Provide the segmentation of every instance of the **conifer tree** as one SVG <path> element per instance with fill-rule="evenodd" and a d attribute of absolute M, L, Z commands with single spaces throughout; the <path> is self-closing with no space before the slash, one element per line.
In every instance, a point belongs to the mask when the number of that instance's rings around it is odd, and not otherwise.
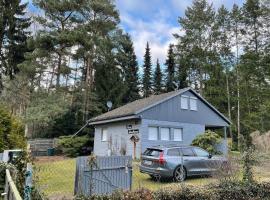
<path fill-rule="evenodd" d="M 120 37 L 120 38 L 118 50 L 117 57 L 118 62 L 124 72 L 124 79 L 126 90 L 126 92 L 124 96 L 123 103 L 126 103 L 131 102 L 140 98 L 139 91 L 139 84 L 138 65 L 136 56 L 131 38 L 129 34 L 125 34 Z"/>
<path fill-rule="evenodd" d="M 142 82 L 142 86 L 143 96 L 146 97 L 150 96 L 152 92 L 152 71 L 151 66 L 152 68 L 151 60 L 151 56 L 149 44 L 147 41 L 146 48 L 144 58 L 143 73 Z"/>
<path fill-rule="evenodd" d="M 182 59 L 185 67 L 187 67 L 189 71 L 192 71 L 192 76 L 189 76 L 189 82 L 194 85 L 196 90 L 203 96 L 203 89 L 205 86 L 205 79 L 204 74 L 209 72 L 209 68 L 214 64 L 208 60 L 212 60 L 214 55 L 213 49 L 214 40 L 213 36 L 215 36 L 213 28 L 214 30 L 215 11 L 212 4 L 208 4 L 207 0 L 194 0 L 191 6 L 187 8 L 186 12 L 184 17 L 179 17 L 179 23 L 186 34 L 182 35 L 175 35 L 178 40 L 178 50 L 177 54 L 181 57 L 180 60 Z"/>
<path fill-rule="evenodd" d="M 173 50 L 173 44 L 170 44 L 169 47 L 168 53 L 165 65 L 167 66 L 166 71 L 166 91 L 168 92 L 172 91 L 176 89 L 175 78 L 175 56 Z"/>
<path fill-rule="evenodd" d="M 153 86 L 153 90 L 154 94 L 161 94 L 163 91 L 163 81 L 162 72 L 160 66 L 159 60 L 157 58 L 156 65 L 156 66 L 154 74 Z"/>
<path fill-rule="evenodd" d="M 24 55 L 27 51 L 27 46 L 26 42 L 29 35 L 28 29 L 30 25 L 30 18 L 26 17 L 26 11 L 27 3 L 21 3 L 21 0 L 13 0 L 9 1 L 1 1 L 0 4 L 0 59 L 1 71 L 11 79 L 14 79 L 14 77 L 19 71 L 19 64 L 25 60 Z"/>

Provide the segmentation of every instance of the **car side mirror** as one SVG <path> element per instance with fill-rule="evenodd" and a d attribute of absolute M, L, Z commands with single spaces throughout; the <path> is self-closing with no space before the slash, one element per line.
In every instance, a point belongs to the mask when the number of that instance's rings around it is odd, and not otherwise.
<path fill-rule="evenodd" d="M 208 157 L 210 160 L 212 158 L 212 154 L 209 154 Z"/>

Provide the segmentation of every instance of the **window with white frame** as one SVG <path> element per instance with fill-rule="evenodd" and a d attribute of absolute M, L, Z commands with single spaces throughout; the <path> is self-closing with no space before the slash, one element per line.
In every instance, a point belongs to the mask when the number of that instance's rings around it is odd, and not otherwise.
<path fill-rule="evenodd" d="M 183 141 L 183 129 L 179 128 L 174 128 L 173 133 L 173 140 L 176 141 Z"/>
<path fill-rule="evenodd" d="M 188 109 L 188 98 L 189 100 L 188 96 L 186 96 L 182 95 L 181 98 L 181 109 Z"/>
<path fill-rule="evenodd" d="M 102 142 L 106 142 L 108 139 L 108 133 L 107 128 L 102 128 L 101 133 L 101 140 Z"/>
<path fill-rule="evenodd" d="M 148 132 L 148 140 L 158 140 L 158 127 L 149 127 Z"/>
<path fill-rule="evenodd" d="M 190 110 L 197 111 L 197 98 L 194 97 L 190 97 Z"/>
<path fill-rule="evenodd" d="M 167 141 L 170 140 L 170 128 L 166 128 L 162 127 L 160 130 L 160 139 L 163 140 Z"/>

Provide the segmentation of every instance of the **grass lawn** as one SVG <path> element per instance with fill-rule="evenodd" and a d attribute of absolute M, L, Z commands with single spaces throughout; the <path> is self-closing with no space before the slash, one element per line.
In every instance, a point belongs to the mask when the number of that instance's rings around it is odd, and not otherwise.
<path fill-rule="evenodd" d="M 60 196 L 67 196 L 69 197 L 73 195 L 74 186 L 75 170 L 75 164 L 76 160 L 67 158 L 59 157 L 61 158 L 53 157 L 49 157 L 48 160 L 40 160 L 36 162 L 36 172 L 38 176 L 38 181 L 40 189 L 47 195 L 50 197 L 53 196 L 59 197 Z M 140 187 L 144 187 L 153 190 L 157 190 L 161 188 L 167 187 L 171 187 L 178 183 L 170 181 L 153 181 L 147 174 L 143 174 L 139 172 L 139 162 L 133 162 L 133 188 L 131 189 L 136 189 Z M 254 172 L 255 178 L 259 181 L 270 181 L 270 170 L 269 172 L 270 164 L 270 157 L 264 158 L 262 163 L 254 167 Z M 206 178 L 198 177 L 188 178 L 183 184 L 198 185 L 203 185 L 215 182 L 215 178 L 205 177 Z"/>
<path fill-rule="evenodd" d="M 73 194 L 74 188 L 75 166 L 75 159 L 65 159 L 63 160 L 58 161 L 40 162 L 36 162 L 35 166 L 38 178 L 38 184 L 40 188 L 40 190 L 44 192 L 45 194 L 49 196 L 54 195 L 61 195 L 72 196 Z"/>
<path fill-rule="evenodd" d="M 75 165 L 76 159 L 62 159 L 57 162 L 57 159 L 53 160 L 49 160 L 45 161 L 37 161 L 35 165 L 38 178 L 38 184 L 40 188 L 46 195 L 51 196 L 63 195 L 68 196 L 72 196 L 74 188 L 75 169 Z M 133 162 L 133 179 L 132 181 L 133 185 L 132 189 L 136 189 L 140 187 L 145 187 L 152 190 L 156 190 L 162 187 L 169 187 L 177 183 L 175 183 L 169 180 L 167 181 L 153 181 L 149 175 L 140 173 L 139 170 L 139 162 Z M 190 178 L 185 181 L 186 184 L 199 185 L 207 184 L 215 180 L 212 178 L 202 178 L 198 177 L 196 178 Z"/>

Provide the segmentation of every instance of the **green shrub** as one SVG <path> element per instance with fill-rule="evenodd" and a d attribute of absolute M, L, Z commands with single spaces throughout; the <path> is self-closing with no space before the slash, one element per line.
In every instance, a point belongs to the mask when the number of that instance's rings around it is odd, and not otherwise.
<path fill-rule="evenodd" d="M 17 148 L 24 149 L 26 146 L 26 140 L 24 136 L 24 127 L 20 120 L 10 115 L 10 114 L 4 107 L 0 105 L 0 152 L 1 152 L 8 149 L 13 149 Z"/>
<path fill-rule="evenodd" d="M 254 182 L 250 183 L 246 183 L 242 181 L 227 181 L 223 182 L 218 183 L 220 184 L 210 185 L 208 187 L 208 189 L 213 191 L 212 197 L 213 197 L 217 200 L 263 200 L 270 199 L 270 183 L 258 183 Z"/>
<path fill-rule="evenodd" d="M 64 154 L 68 156 L 73 157 L 84 155 L 89 155 L 91 152 L 93 145 L 93 138 L 91 138 L 87 135 L 83 136 L 77 137 L 65 136 L 60 137 L 58 142 L 57 143 L 57 150 Z"/>
<path fill-rule="evenodd" d="M 203 186 L 197 187 L 189 185 L 181 184 L 177 186 L 168 188 L 164 188 L 156 191 L 151 191 L 147 189 L 143 188 L 133 191 L 117 191 L 110 195 L 96 195 L 89 197 L 76 197 L 75 200 L 270 200 L 270 183 L 258 183 L 246 184 L 240 181 L 226 181 L 216 184 L 211 184 L 207 186 Z"/>
<path fill-rule="evenodd" d="M 204 133 L 199 135 L 192 141 L 192 145 L 200 147 L 208 151 L 209 153 L 214 154 L 220 154 L 220 152 L 216 150 L 215 145 L 216 145 L 221 142 L 221 137 L 216 133 L 208 130 Z"/>
<path fill-rule="evenodd" d="M 206 191 L 204 187 L 196 187 L 188 185 L 183 185 L 181 184 L 177 186 L 172 188 L 166 188 L 161 190 L 157 190 L 154 194 L 154 199 L 157 200 L 172 200 L 177 199 L 198 200 L 206 200 L 210 199 L 211 195 L 210 194 L 210 190 Z"/>

